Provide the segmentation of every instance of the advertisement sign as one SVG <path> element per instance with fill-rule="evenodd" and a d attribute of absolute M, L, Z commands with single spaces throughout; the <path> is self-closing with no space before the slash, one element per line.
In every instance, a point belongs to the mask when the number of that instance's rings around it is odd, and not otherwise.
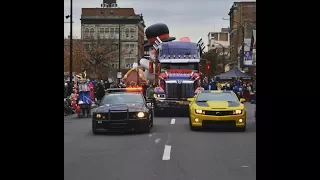
<path fill-rule="evenodd" d="M 245 44 L 244 49 L 244 55 L 243 62 L 244 60 L 243 65 L 246 66 L 252 66 L 252 51 L 250 51 L 251 39 L 252 38 L 248 39 L 250 38 L 246 39 L 244 39 Z"/>
<path fill-rule="evenodd" d="M 252 51 L 245 51 L 244 56 L 244 63 L 242 63 L 246 66 L 252 66 Z"/>

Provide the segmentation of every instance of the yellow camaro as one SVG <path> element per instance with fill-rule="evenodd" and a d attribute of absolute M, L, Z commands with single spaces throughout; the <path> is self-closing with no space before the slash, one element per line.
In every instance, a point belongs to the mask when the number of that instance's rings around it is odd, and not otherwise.
<path fill-rule="evenodd" d="M 230 91 L 214 91 L 206 90 L 199 93 L 193 98 L 189 98 L 188 101 L 190 102 L 189 107 L 190 114 L 189 117 L 189 121 L 190 129 L 194 130 L 205 127 L 224 127 L 228 126 L 237 128 L 241 131 L 246 131 L 246 109 L 243 103 L 245 99 L 238 100 L 238 98 L 234 92 Z"/>

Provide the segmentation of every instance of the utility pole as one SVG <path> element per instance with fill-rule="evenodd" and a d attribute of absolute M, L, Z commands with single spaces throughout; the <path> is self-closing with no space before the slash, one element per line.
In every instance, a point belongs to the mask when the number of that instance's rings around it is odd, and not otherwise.
<path fill-rule="evenodd" d="M 73 58 L 73 32 L 72 34 L 73 28 L 73 22 L 72 24 L 73 20 L 72 21 L 73 14 L 72 16 L 73 12 L 73 0 L 70 0 L 70 66 L 69 64 L 70 68 L 69 70 L 70 72 L 70 82 L 72 82 L 72 78 L 73 74 L 72 72 L 73 70 L 72 66 Z"/>
<path fill-rule="evenodd" d="M 118 64 L 118 71 L 119 75 L 121 71 L 121 25 L 119 22 L 119 40 L 118 38 L 119 42 L 118 42 L 119 44 L 118 49 L 119 47 L 118 52 L 119 50 L 118 54 L 119 52 L 118 57 L 119 55 Z M 121 81 L 120 75 L 119 77 L 119 85 Z"/>

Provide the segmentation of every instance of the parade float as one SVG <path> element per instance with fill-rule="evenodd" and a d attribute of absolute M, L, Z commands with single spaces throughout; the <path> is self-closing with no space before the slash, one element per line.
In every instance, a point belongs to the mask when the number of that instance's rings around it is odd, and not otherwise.
<path fill-rule="evenodd" d="M 171 110 L 175 111 L 180 109 L 187 114 L 189 105 L 187 98 L 193 97 L 201 89 L 201 82 L 200 61 L 204 48 L 204 44 L 201 38 L 199 39 L 198 43 L 190 42 L 190 38 L 186 37 L 181 38 L 180 41 L 174 41 L 176 37 L 170 37 L 167 25 L 160 23 L 149 26 L 146 30 L 146 36 L 148 40 L 144 47 L 149 47 L 150 60 L 144 58 L 140 60 L 140 64 L 145 70 L 144 74 L 147 80 L 153 80 L 155 87 L 155 98 L 154 105 L 155 115 L 160 114 L 164 111 Z M 209 64 L 207 69 L 210 69 Z"/>
<path fill-rule="evenodd" d="M 77 113 L 79 118 L 86 117 L 91 117 L 91 106 L 94 100 L 93 93 L 93 83 L 88 79 L 87 78 L 86 72 L 82 73 L 77 75 L 78 79 L 78 93 L 79 91 L 78 100 L 78 105 L 76 109 L 76 113 Z"/>
<path fill-rule="evenodd" d="M 141 86 L 142 84 L 146 84 L 147 80 L 144 75 L 144 74 L 143 70 L 139 68 L 137 63 L 134 63 L 132 68 L 126 73 L 122 79 L 122 82 L 128 86 L 136 85 L 137 86 Z"/>

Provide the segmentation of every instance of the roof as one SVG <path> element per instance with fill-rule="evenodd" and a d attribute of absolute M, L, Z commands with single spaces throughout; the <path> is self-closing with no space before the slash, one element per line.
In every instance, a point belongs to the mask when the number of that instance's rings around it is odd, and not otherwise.
<path fill-rule="evenodd" d="M 252 78 L 252 77 L 246 74 L 241 72 L 237 67 L 235 67 L 226 72 L 216 76 L 216 78 L 221 79 L 230 79 L 239 77 L 240 78 L 248 79 Z"/>
<path fill-rule="evenodd" d="M 102 11 L 104 16 L 105 15 L 108 16 L 134 16 L 136 15 L 133 8 L 82 8 L 82 16 L 101 16 L 102 14 L 101 15 Z M 110 14 L 111 10 L 114 13 Z"/>

